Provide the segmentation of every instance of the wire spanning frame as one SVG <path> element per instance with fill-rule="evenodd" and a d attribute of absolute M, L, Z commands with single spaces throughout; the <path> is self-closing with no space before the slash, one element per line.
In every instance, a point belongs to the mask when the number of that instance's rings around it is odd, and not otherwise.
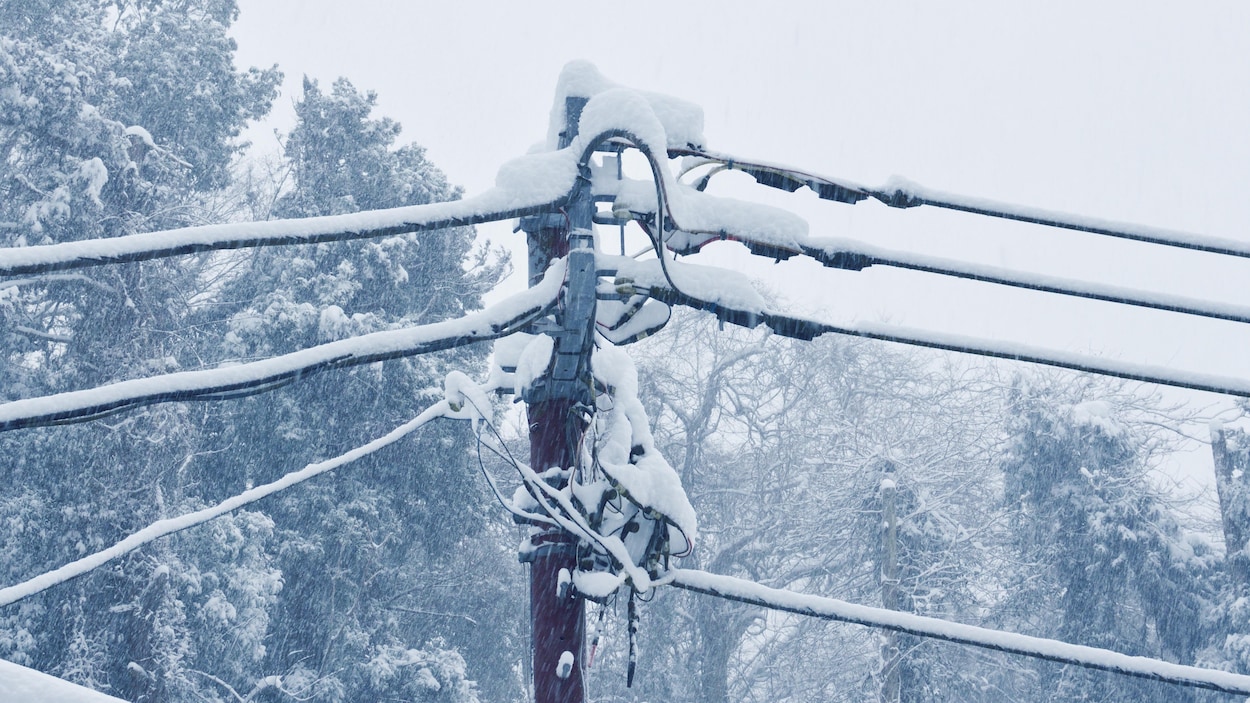
<path fill-rule="evenodd" d="M 672 586 L 701 594 L 800 615 L 879 628 L 1002 652 L 1166 683 L 1242 695 L 1250 695 L 1250 676 L 1178 664 L 1145 657 L 1126 655 L 1115 651 L 989 629 L 908 613 L 854 604 L 839 600 L 770 588 L 750 581 L 694 570 L 679 569 L 670 572 L 662 580 Z"/>
<path fill-rule="evenodd" d="M 763 311 L 758 312 L 738 309 L 672 289 L 654 285 L 649 289 L 651 297 L 666 303 L 681 305 L 715 314 L 719 320 L 750 328 L 765 323 L 777 334 L 802 340 L 810 340 L 825 333 L 874 339 L 921 347 L 1031 363 L 1135 381 L 1241 397 L 1250 397 L 1250 380 L 1204 373 L 1183 373 L 1160 366 L 1119 361 L 961 335 L 955 335 L 862 320 L 850 326 L 833 324 Z"/>
<path fill-rule="evenodd" d="M 563 195 L 553 197 L 550 193 L 534 202 L 498 188 L 461 200 L 329 216 L 242 223 L 216 224 L 37 246 L 0 248 L 0 276 L 35 274 L 157 259 L 211 251 L 357 240 L 475 225 L 555 211 L 566 204 L 574 186 L 575 174 L 571 174 Z"/>
<path fill-rule="evenodd" d="M 310 464 L 299 470 L 293 471 L 275 481 L 258 486 L 213 505 L 191 513 L 158 521 L 130 535 L 111 546 L 17 584 L 0 589 L 0 608 L 83 575 L 162 537 L 186 530 L 217 518 L 283 490 L 340 467 L 395 443 L 420 427 L 437 418 L 446 416 L 450 409 L 447 402 L 443 400 L 438 402 L 407 423 L 370 442 L 331 459 Z"/>
<path fill-rule="evenodd" d="M 130 409 L 166 402 L 225 400 L 269 391 L 331 369 L 338 369 L 439 351 L 506 336 L 521 330 L 548 313 L 556 303 L 563 274 L 563 264 L 553 267 L 541 283 L 489 309 L 454 320 L 405 329 L 372 333 L 238 366 L 178 373 L 120 382 L 95 388 L 9 402 L 0 405 L 0 431 L 89 421 Z M 498 309 L 516 308 L 505 319 L 496 319 Z"/>
<path fill-rule="evenodd" d="M 1097 218 L 1078 216 L 1067 213 L 942 192 L 900 180 L 879 188 L 871 188 L 845 180 L 815 175 L 796 168 L 749 159 L 745 160 L 705 149 L 669 149 L 670 157 L 689 156 L 700 160 L 693 167 L 706 163 L 719 164 L 719 170 L 739 170 L 750 174 L 761 184 L 792 192 L 806 185 L 824 199 L 853 204 L 870 197 L 890 207 L 904 209 L 922 206 L 929 206 L 1033 224 L 1158 245 L 1250 259 L 1250 242 L 1198 235 L 1182 231 L 1151 227 Z M 709 173 L 700 184 L 704 186 L 714 173 Z"/>

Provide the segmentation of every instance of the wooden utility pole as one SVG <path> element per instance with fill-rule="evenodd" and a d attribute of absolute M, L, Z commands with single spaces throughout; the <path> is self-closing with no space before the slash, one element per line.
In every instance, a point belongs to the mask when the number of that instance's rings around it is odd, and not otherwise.
<path fill-rule="evenodd" d="M 1216 427 L 1212 429 L 1211 445 L 1215 469 L 1217 491 L 1226 550 L 1226 560 L 1240 590 L 1250 591 L 1250 556 L 1246 550 L 1250 527 L 1250 475 L 1250 436 L 1239 430 Z"/>
<path fill-rule="evenodd" d="M 553 325 L 534 330 L 552 336 L 555 342 L 552 363 L 544 376 L 525 390 L 531 446 L 530 466 L 540 474 L 554 468 L 567 470 L 557 477 L 549 474 L 548 481 L 558 490 L 566 487 L 585 425 L 577 406 L 591 404 L 590 359 L 595 309 L 595 272 L 592 221 L 594 208 L 586 165 L 572 198 L 562 211 L 523 220 L 522 227 L 527 233 L 530 286 L 540 280 L 552 259 L 568 256 L 568 272 L 563 300 Z M 568 579 L 576 567 L 576 538 L 559 528 L 548 528 L 534 534 L 521 559 L 530 563 L 530 601 L 533 685 L 536 703 L 585 703 L 583 675 L 585 647 L 584 601 L 573 592 Z M 585 98 L 568 97 L 565 104 L 566 122 L 558 147 L 567 148 L 575 138 Z"/>
<path fill-rule="evenodd" d="M 880 527 L 881 533 L 880 581 L 883 607 L 892 610 L 899 610 L 897 546 L 896 485 L 894 465 L 887 460 L 883 465 L 882 478 L 879 485 L 879 497 L 882 519 Z M 901 691 L 898 668 L 900 651 L 897 632 L 889 631 L 884 634 L 884 641 L 881 648 L 882 663 L 880 697 L 881 703 L 899 703 Z"/>

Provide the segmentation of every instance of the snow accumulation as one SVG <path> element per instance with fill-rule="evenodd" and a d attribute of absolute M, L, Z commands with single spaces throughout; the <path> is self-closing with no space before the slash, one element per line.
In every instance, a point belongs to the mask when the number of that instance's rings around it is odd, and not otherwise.
<path fill-rule="evenodd" d="M 667 583 L 686 589 L 798 614 L 889 629 L 954 642 L 1162 681 L 1181 682 L 1222 691 L 1250 695 L 1250 676 L 1178 664 L 1048 639 L 994 630 L 908 613 L 854 604 L 835 599 L 777 589 L 741 579 L 694 570 L 679 569 L 667 573 Z"/>
<path fill-rule="evenodd" d="M 383 436 L 334 458 L 308 465 L 302 469 L 288 473 L 276 481 L 253 488 L 210 507 L 176 517 L 157 521 L 109 547 L 18 584 L 0 589 L 0 608 L 86 573 L 112 560 L 129 553 L 159 538 L 196 526 L 273 494 L 349 463 L 396 442 L 433 419 L 454 415 L 445 399 L 435 404 L 413 419 Z"/>
<path fill-rule="evenodd" d="M 516 360 L 514 379 L 514 392 L 519 396 L 537 380 L 542 377 L 550 366 L 555 346 L 553 338 L 545 334 L 529 335 L 529 339 Z"/>
<path fill-rule="evenodd" d="M 116 698 L 5 660 L 0 659 L 0 703 L 124 703 L 123 699 Z"/>
<path fill-rule="evenodd" d="M 716 236 L 725 236 L 795 249 L 808 240 L 808 223 L 800 217 L 786 210 L 766 205 L 711 195 L 675 180 L 664 169 L 667 203 L 677 230 L 670 235 L 676 239 L 668 243 L 674 250 L 683 251 Z M 596 184 L 596 192 L 616 195 L 613 210 L 628 210 L 635 213 L 654 214 L 658 207 L 656 188 L 652 181 L 626 178 L 619 180 L 603 177 Z"/>
<path fill-rule="evenodd" d="M 1070 410 L 1073 421 L 1078 424 L 1097 428 L 1109 437 L 1115 437 L 1125 433 L 1125 427 L 1115 419 L 1113 407 L 1108 401 L 1095 400 L 1084 402 L 1071 406 Z"/>
<path fill-rule="evenodd" d="M 679 147 L 697 146 L 704 144 L 703 129 L 704 120 L 702 108 L 690 102 L 662 94 L 645 91 L 628 91 L 642 99 L 661 126 L 663 136 L 652 144 L 662 149 L 666 146 Z M 591 98 L 622 87 L 603 76 L 594 65 L 586 61 L 572 61 L 565 66 L 558 80 L 555 99 L 551 113 L 546 147 L 551 151 L 558 147 L 560 132 L 565 129 L 567 97 Z M 603 130 L 593 130 L 595 125 L 583 122 L 579 126 L 579 134 L 593 136 Z M 627 120 L 612 120 L 619 126 Z M 587 132 L 585 127 L 590 127 L 593 131 Z"/>
<path fill-rule="evenodd" d="M 613 479 L 633 502 L 666 516 L 684 536 L 677 534 L 670 535 L 679 545 L 687 541 L 692 545 L 697 537 L 697 519 L 676 472 L 656 449 L 644 408 L 638 396 L 637 372 L 632 359 L 624 350 L 614 347 L 595 349 L 591 365 L 597 378 L 612 389 L 611 405 L 597 439 L 598 458 L 604 472 Z"/>
<path fill-rule="evenodd" d="M 1066 223 L 1081 229 L 1105 232 L 1122 232 L 1128 234 L 1125 238 L 1159 242 L 1178 242 L 1189 248 L 1226 252 L 1250 258 L 1250 242 L 1195 234 L 1186 232 L 1058 212 L 1034 207 L 1011 204 L 981 198 L 959 195 L 925 187 L 895 175 L 875 191 L 887 196 L 895 194 L 901 197 L 933 205 L 949 204 L 959 209 L 977 212 L 993 211 L 1006 213 L 1013 218 L 1047 224 Z"/>
<path fill-rule="evenodd" d="M 120 260 L 142 259 L 203 251 L 269 245 L 305 243 L 354 239 L 480 223 L 551 211 L 569 195 L 576 183 L 578 150 L 530 154 L 505 163 L 499 171 L 494 189 L 462 200 L 330 216 L 257 222 L 217 224 L 57 244 L 0 249 L 0 275 L 83 267 Z M 98 183 L 98 172 L 88 183 Z"/>
<path fill-rule="evenodd" d="M 321 345 L 264 360 L 215 369 L 182 372 L 120 382 L 100 387 L 0 404 L 0 430 L 32 419 L 66 417 L 95 408 L 106 409 L 127 404 L 137 399 L 158 399 L 175 394 L 236 388 L 326 365 L 343 365 L 451 346 L 454 339 L 466 342 L 494 339 L 528 321 L 555 301 L 564 275 L 564 264 L 562 260 L 554 265 L 539 284 L 500 302 L 487 309 L 458 319 L 403 329 L 377 332 Z"/>
<path fill-rule="evenodd" d="M 758 313 L 763 312 L 767 306 L 764 299 L 746 275 L 730 270 L 672 261 L 665 261 L 663 268 L 658 259 L 640 260 L 614 255 L 598 254 L 596 260 L 600 270 L 615 270 L 617 281 L 627 282 L 640 289 L 670 289 L 675 284 L 680 292 L 693 297 L 732 309 Z M 671 284 L 663 271 L 665 266 L 672 280 Z"/>
<path fill-rule="evenodd" d="M 486 389 L 473 381 L 463 372 L 455 370 L 448 373 L 444 382 L 444 394 L 449 411 L 445 416 L 451 419 L 469 419 L 475 432 L 481 419 L 489 419 L 489 412 L 492 406 Z"/>

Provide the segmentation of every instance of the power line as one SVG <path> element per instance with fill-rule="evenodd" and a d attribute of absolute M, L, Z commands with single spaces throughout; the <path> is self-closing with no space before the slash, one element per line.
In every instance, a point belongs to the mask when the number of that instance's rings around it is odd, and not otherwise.
<path fill-rule="evenodd" d="M 739 309 L 664 287 L 657 281 L 648 291 L 652 297 L 663 302 L 682 305 L 714 313 L 720 319 L 729 323 L 752 328 L 763 322 L 780 335 L 806 340 L 828 333 L 887 341 L 922 347 L 1032 363 L 1130 380 L 1250 398 L 1250 380 L 1203 373 L 1183 372 L 1159 366 L 1107 359 L 1013 343 L 904 327 L 869 321 L 859 321 L 849 325 L 836 325 L 797 317 Z"/>
<path fill-rule="evenodd" d="M 694 570 L 679 569 L 668 572 L 665 580 L 674 587 L 720 598 L 806 616 L 879 628 L 1019 655 L 1177 685 L 1250 696 L 1250 676 L 1178 664 L 1150 658 L 1123 654 L 1115 651 L 995 630 L 908 613 L 854 604 L 835 599 L 776 589 L 746 580 Z"/>
<path fill-rule="evenodd" d="M 131 552 L 159 538 L 194 527 L 238 509 L 256 501 L 373 453 L 398 441 L 426 423 L 449 412 L 448 403 L 444 400 L 436 403 L 416 417 L 385 435 L 334 458 L 310 464 L 299 470 L 288 473 L 276 481 L 256 487 L 206 508 L 177 517 L 157 521 L 109 547 L 18 584 L 0 589 L 0 607 L 6 606 L 52 587 L 83 575 L 113 560 Z"/>
<path fill-rule="evenodd" d="M 803 186 L 809 186 L 820 198 L 853 204 L 871 197 L 891 207 L 904 209 L 925 205 L 1010 220 L 1165 246 L 1250 259 L 1250 242 L 1206 236 L 1179 231 L 1120 222 L 942 192 L 899 179 L 879 188 L 870 188 L 849 181 L 820 176 L 787 166 L 752 160 L 739 159 L 734 156 L 702 149 L 669 149 L 669 156 L 692 156 L 722 165 L 723 169 L 743 171 L 764 185 L 792 192 Z M 705 186 L 710 175 L 700 184 Z"/>
<path fill-rule="evenodd" d="M 657 184 L 656 212 L 663 212 L 672 229 L 689 234 L 704 235 L 709 239 L 692 246 L 697 249 L 716 240 L 730 240 L 742 243 L 755 254 L 779 260 L 802 254 L 810 257 L 829 267 L 857 271 L 873 266 L 884 266 L 1042 292 L 1235 322 L 1250 323 L 1250 309 L 1192 298 L 1008 269 L 885 249 L 862 243 L 839 239 L 800 238 L 795 241 L 762 239 L 753 233 L 726 228 L 715 230 L 685 227 L 677 218 L 668 202 L 658 164 L 650 152 L 644 149 Z M 791 191 L 805 184 L 796 180 L 782 181 L 768 179 L 774 171 L 730 161 L 722 169 L 746 170 L 763 183 Z M 652 240 L 658 257 L 664 261 L 655 239 L 645 222 L 638 222 Z M 799 172 L 815 190 L 819 177 Z M 852 202 L 862 198 L 839 197 L 839 201 Z M 709 174 L 699 184 L 705 186 Z M 838 192 L 857 193 L 861 191 L 846 190 Z"/>
<path fill-rule="evenodd" d="M 519 331 L 548 312 L 558 297 L 564 265 L 556 264 L 540 284 L 480 312 L 452 320 L 398 330 L 383 331 L 337 341 L 259 361 L 229 367 L 177 373 L 119 382 L 95 388 L 0 403 L 0 431 L 87 421 L 131 409 L 165 402 L 225 400 L 269 391 L 325 371 L 433 352 L 500 338 Z"/>
<path fill-rule="evenodd" d="M 942 258 L 838 244 L 833 250 L 804 247 L 804 252 L 829 266 L 857 270 L 878 265 L 1042 292 L 1235 322 L 1250 323 L 1250 308 L 1220 304 L 1192 298 L 1157 293 L 989 266 L 974 265 Z"/>
<path fill-rule="evenodd" d="M 538 181 L 547 187 L 536 190 L 532 184 L 526 189 L 520 173 L 512 173 L 511 181 L 521 181 L 514 190 L 497 187 L 478 196 L 461 200 L 329 216 L 244 223 L 216 224 L 54 244 L 0 249 L 0 275 L 34 274 L 112 264 L 143 261 L 209 251 L 355 240 L 473 225 L 551 212 L 564 205 L 573 187 L 577 170 L 566 168 L 568 178 L 554 182 Z M 545 178 L 561 174 L 561 170 L 548 168 L 542 172 Z M 523 162 L 510 164 L 515 171 L 524 172 Z M 537 157 L 537 166 L 549 165 Z"/>

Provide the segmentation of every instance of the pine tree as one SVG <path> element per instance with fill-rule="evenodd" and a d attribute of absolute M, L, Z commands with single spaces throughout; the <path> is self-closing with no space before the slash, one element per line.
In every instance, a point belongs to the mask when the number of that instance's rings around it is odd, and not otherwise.
<path fill-rule="evenodd" d="M 6 247 L 53 243 L 203 223 L 202 199 L 225 182 L 244 122 L 267 111 L 280 77 L 276 70 L 237 72 L 231 63 L 234 46 L 225 31 L 237 12 L 232 1 L 197 5 L 179 2 L 122 3 L 67 0 L 60 2 L 0 1 L 0 239 Z M 3 541 L 11 551 L 0 570 L 6 583 L 18 581 L 107 545 L 158 518 L 177 514 L 198 501 L 184 483 L 185 467 L 202 449 L 196 411 L 169 405 L 86 426 L 11 433 L 0 438 Z M 17 279 L 0 288 L 0 386 L 5 398 L 34 396 L 199 365 L 186 325 L 204 259 L 192 258 Z M 194 613 L 207 597 L 194 578 L 203 555 L 178 556 L 166 546 L 141 553 L 0 615 L 0 655 L 138 701 L 181 699 L 192 684 L 186 663 L 195 654 Z M 232 572 L 236 566 L 218 563 L 211 571 Z"/>
<path fill-rule="evenodd" d="M 1149 436 L 1129 418 L 1122 399 L 1108 393 L 1105 398 L 1087 399 L 1078 391 L 1033 390 L 1021 385 L 1013 393 L 1012 439 L 1004 463 L 1007 501 L 1015 516 L 1012 527 L 1020 563 L 1036 565 L 1019 573 L 1009 589 L 1016 618 L 1011 628 L 1077 643 L 1191 664 L 1202 641 L 1199 616 L 1204 606 L 1200 581 L 1208 566 L 1209 554 L 1202 542 L 1186 536 L 1158 492 L 1149 485 Z M 1069 667 L 1042 664 L 1039 690 L 1044 700 L 1184 700 L 1188 692 Z"/>
<path fill-rule="evenodd" d="M 477 598 L 472 586 L 447 593 L 444 584 L 464 581 L 466 564 L 456 556 L 467 553 L 484 517 L 485 495 L 470 459 L 469 427 L 445 422 L 424 427 L 415 440 L 362 460 L 311 487 L 283 494 L 270 507 L 279 546 L 274 556 L 284 584 L 270 622 L 264 661 L 256 676 L 279 674 L 307 682 L 311 701 L 379 695 L 415 695 L 411 679 L 376 675 L 381 662 L 426 657 L 470 643 L 484 633 L 477 620 L 437 615 Z M 502 270 L 475 247 L 472 228 L 455 228 L 439 232 L 394 236 L 372 241 L 257 250 L 234 262 L 237 271 L 221 288 L 212 314 L 228 316 L 217 358 L 244 359 L 272 356 L 344 337 L 455 318 L 481 305 L 481 294 L 495 283 Z M 485 349 L 465 349 L 314 376 L 286 389 L 241 400 L 218 427 L 227 450 L 203 467 L 224 495 L 273 478 L 305 463 L 342 453 L 394 428 L 440 397 L 442 379 L 450 369 L 480 370 Z M 376 99 L 340 78 L 328 94 L 308 79 L 285 150 L 292 188 L 276 202 L 275 216 L 304 217 L 427 203 L 460 197 L 417 145 L 395 147 L 399 124 L 371 116 Z M 508 681 L 508 671 L 492 672 L 488 662 L 469 659 L 471 676 Z M 413 665 L 402 672 L 433 671 Z"/>

